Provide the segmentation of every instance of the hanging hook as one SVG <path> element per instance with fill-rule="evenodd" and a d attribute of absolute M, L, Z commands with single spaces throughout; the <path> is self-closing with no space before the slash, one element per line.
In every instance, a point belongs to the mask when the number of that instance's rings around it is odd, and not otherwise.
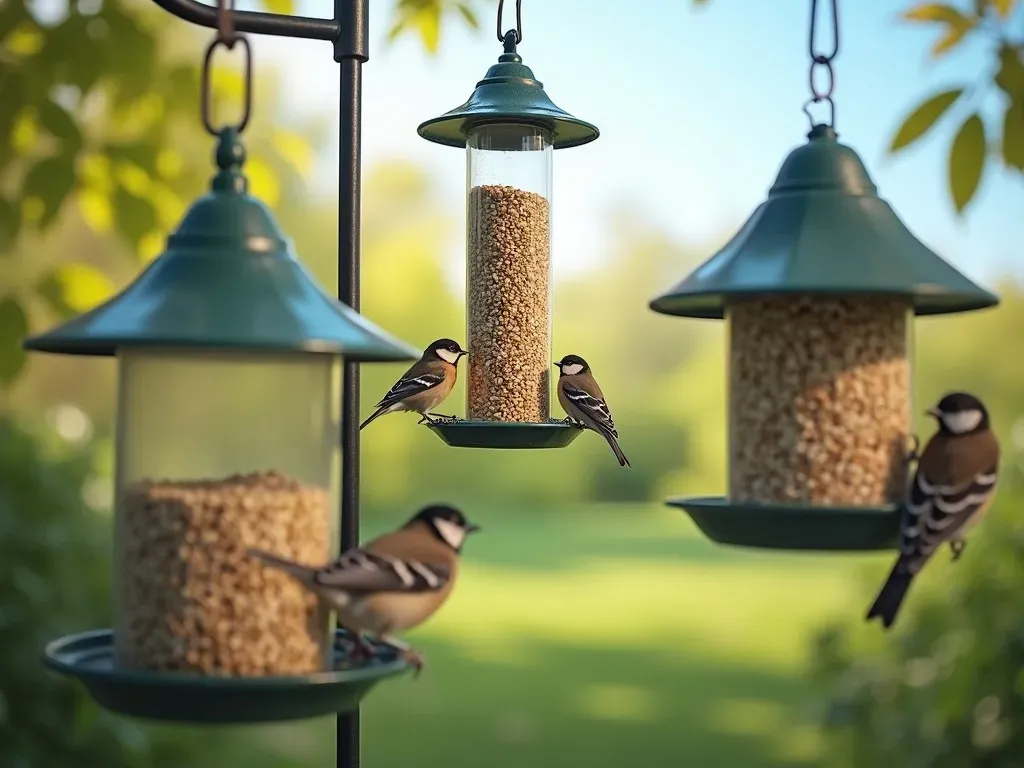
<path fill-rule="evenodd" d="M 839 0 L 830 0 L 832 20 L 832 45 L 830 51 L 819 50 L 817 34 L 818 0 L 811 0 L 811 7 L 808 50 L 811 61 L 809 73 L 810 100 L 804 105 L 803 111 L 808 115 L 813 128 L 815 124 L 808 108 L 813 103 L 828 102 L 830 106 L 830 128 L 835 126 L 835 106 L 832 96 L 835 85 L 835 75 L 832 63 L 839 51 L 840 45 L 839 21 L 837 4 Z M 817 70 L 823 70 L 826 77 L 824 87 L 819 87 L 816 74 Z"/>
<path fill-rule="evenodd" d="M 521 10 L 522 0 L 516 0 L 516 26 L 505 33 L 502 32 L 502 21 L 504 0 L 499 0 L 497 14 L 497 39 L 505 44 L 508 34 L 514 33 L 516 45 L 521 44 L 522 40 L 522 27 Z"/>
<path fill-rule="evenodd" d="M 212 136 L 220 136 L 223 130 L 228 127 L 216 128 L 212 122 L 212 63 L 215 50 L 221 45 L 231 51 L 237 42 L 242 44 L 244 56 L 243 75 L 244 82 L 243 111 L 239 122 L 233 127 L 240 134 L 245 128 L 250 120 L 252 100 L 252 55 L 251 46 L 246 36 L 236 33 L 233 16 L 235 4 L 234 0 L 218 0 L 217 11 L 217 33 L 206 49 L 201 75 L 201 114 L 204 127 Z"/>

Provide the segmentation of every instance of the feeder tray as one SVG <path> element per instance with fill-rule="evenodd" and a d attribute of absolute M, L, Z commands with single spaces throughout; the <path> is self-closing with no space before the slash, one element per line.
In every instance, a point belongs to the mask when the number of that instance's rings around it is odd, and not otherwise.
<path fill-rule="evenodd" d="M 448 445 L 454 447 L 504 449 L 531 449 L 562 448 L 574 441 L 584 429 L 580 426 L 556 421 L 540 423 L 455 420 L 440 420 L 427 426 Z"/>
<path fill-rule="evenodd" d="M 902 508 L 897 505 L 822 508 L 817 506 L 796 504 L 791 505 L 732 502 L 723 497 L 690 497 L 666 500 L 669 506 L 682 508 L 706 537 L 720 544 L 783 550 L 868 551 L 891 549 L 897 545 Z"/>
<path fill-rule="evenodd" d="M 207 677 L 193 674 L 140 671 L 117 668 L 114 664 L 114 634 L 108 628 L 63 637 L 48 644 L 43 655 L 44 664 L 56 672 L 79 680 L 98 704 L 116 714 L 171 722 L 213 724 L 238 724 L 295 720 L 355 711 L 363 697 L 379 680 L 406 672 L 411 666 L 399 658 L 397 650 L 388 644 L 373 644 L 379 656 L 368 664 L 348 669 L 339 668 L 348 656 L 348 634 L 344 629 L 336 631 L 334 647 L 335 670 L 298 676 L 278 677 Z"/>

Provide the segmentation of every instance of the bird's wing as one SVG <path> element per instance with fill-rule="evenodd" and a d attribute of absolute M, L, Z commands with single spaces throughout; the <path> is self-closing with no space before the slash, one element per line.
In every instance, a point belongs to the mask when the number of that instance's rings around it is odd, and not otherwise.
<path fill-rule="evenodd" d="M 617 438 L 618 436 L 609 408 L 603 398 L 591 394 L 580 388 L 570 384 L 564 384 L 563 389 L 566 398 L 587 417 L 591 420 L 599 431 L 606 432 Z"/>
<path fill-rule="evenodd" d="M 328 589 L 335 589 L 354 594 L 366 594 L 382 592 L 420 593 L 440 590 L 449 580 L 451 574 L 449 567 L 438 564 L 430 564 L 411 559 L 403 559 L 369 551 L 365 549 L 350 549 L 329 565 L 315 572 L 312 580 L 314 585 Z"/>
<path fill-rule="evenodd" d="M 389 407 L 416 395 L 420 394 L 441 384 L 445 379 L 444 373 L 421 372 L 423 373 L 411 373 L 399 379 L 377 404 L 376 408 Z"/>
<path fill-rule="evenodd" d="M 918 561 L 918 567 L 933 554 L 940 545 L 951 540 L 969 520 L 991 501 L 997 478 L 997 466 L 994 465 L 963 483 L 944 485 L 930 479 L 919 466 L 910 487 L 901 533 L 900 550 L 911 562 Z"/>

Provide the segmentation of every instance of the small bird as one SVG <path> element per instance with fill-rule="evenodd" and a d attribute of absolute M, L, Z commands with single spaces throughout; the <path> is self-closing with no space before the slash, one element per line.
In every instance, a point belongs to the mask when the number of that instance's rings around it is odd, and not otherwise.
<path fill-rule="evenodd" d="M 910 458 L 918 461 L 910 486 L 901 524 L 900 554 L 893 569 L 867 614 L 866 621 L 878 616 L 886 629 L 891 626 L 913 579 L 942 544 L 949 543 L 954 562 L 960 557 L 966 546 L 965 536 L 970 528 L 984 516 L 994 498 L 1000 451 L 998 441 L 990 426 L 989 414 L 979 398 L 964 392 L 955 392 L 946 395 L 925 413 L 937 419 L 938 429 L 918 457 L 916 447 Z"/>
<path fill-rule="evenodd" d="M 601 434 L 608 442 L 618 461 L 620 466 L 630 466 L 629 462 L 617 442 L 618 434 L 612 417 L 601 390 L 594 377 L 588 364 L 583 358 L 576 355 L 566 355 L 562 360 L 553 364 L 561 370 L 557 386 L 558 399 L 570 421 L 575 421 L 588 428 Z"/>
<path fill-rule="evenodd" d="M 332 562 L 321 567 L 303 565 L 259 549 L 248 549 L 249 555 L 292 576 L 336 612 L 338 624 L 353 634 L 361 655 L 372 657 L 374 652 L 361 636 L 364 632 L 398 649 L 419 673 L 424 663 L 423 656 L 393 635 L 419 625 L 437 612 L 448 598 L 455 584 L 461 551 L 466 537 L 481 529 L 468 521 L 460 511 L 448 505 L 427 505 L 399 529 L 379 537 L 362 547 L 348 549 Z"/>
<path fill-rule="evenodd" d="M 449 419 L 456 417 L 430 412 L 442 403 L 451 391 L 457 379 L 457 365 L 461 357 L 468 354 L 457 342 L 447 338 L 441 338 L 430 344 L 424 351 L 422 355 L 375 406 L 376 410 L 360 426 L 360 430 L 384 414 L 401 411 L 412 411 L 421 414 L 420 422 L 434 423 L 430 416 Z"/>

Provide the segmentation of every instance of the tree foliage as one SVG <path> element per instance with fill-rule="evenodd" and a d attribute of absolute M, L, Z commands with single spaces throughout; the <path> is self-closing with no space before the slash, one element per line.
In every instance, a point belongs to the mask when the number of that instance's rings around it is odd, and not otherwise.
<path fill-rule="evenodd" d="M 957 212 L 962 213 L 975 196 L 988 163 L 998 157 L 1006 167 L 1018 172 L 1024 171 L 1024 40 L 1010 36 L 1017 0 L 970 0 L 961 7 L 943 3 L 925 3 L 911 7 L 902 16 L 907 22 L 937 28 L 938 36 L 930 52 L 936 60 L 954 51 L 968 38 L 984 38 L 993 58 L 993 69 L 975 81 L 931 95 L 909 112 L 896 132 L 890 146 L 891 152 L 899 152 L 922 138 L 948 114 L 961 122 L 951 143 L 948 158 L 949 191 Z M 986 126 L 983 108 L 985 101 L 992 99 L 1001 103 L 1002 120 Z"/>

